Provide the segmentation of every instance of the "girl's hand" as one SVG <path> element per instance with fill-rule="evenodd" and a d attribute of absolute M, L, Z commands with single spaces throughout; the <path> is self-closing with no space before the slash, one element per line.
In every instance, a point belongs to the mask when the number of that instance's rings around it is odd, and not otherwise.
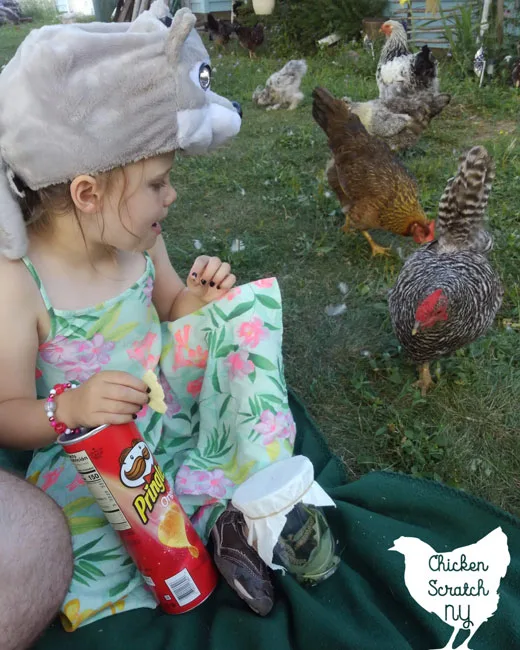
<path fill-rule="evenodd" d="M 198 297 L 203 302 L 208 303 L 222 298 L 234 285 L 236 281 L 236 277 L 230 271 L 230 264 L 221 261 L 218 257 L 203 256 L 198 257 L 195 261 L 190 271 L 187 281 L 188 289 Z"/>
<path fill-rule="evenodd" d="M 105 424 L 122 424 L 130 422 L 135 419 L 135 415 L 149 400 L 146 383 L 128 373 L 116 371 L 101 371 L 91 377 L 77 388 L 66 391 L 59 396 L 56 401 L 57 408 L 56 419 L 63 422 L 69 427 L 73 428 L 78 426 L 95 427 Z"/>

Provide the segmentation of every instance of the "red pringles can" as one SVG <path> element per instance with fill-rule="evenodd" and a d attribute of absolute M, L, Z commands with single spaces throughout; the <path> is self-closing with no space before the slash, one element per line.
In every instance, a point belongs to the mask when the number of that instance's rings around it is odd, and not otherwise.
<path fill-rule="evenodd" d="M 217 573 L 209 555 L 147 445 L 133 422 L 122 425 L 105 425 L 82 434 L 59 436 L 58 441 L 64 448 L 109 522 L 121 538 L 125 547 L 164 611 L 170 614 L 180 614 L 193 609 L 209 597 L 217 583 Z"/>

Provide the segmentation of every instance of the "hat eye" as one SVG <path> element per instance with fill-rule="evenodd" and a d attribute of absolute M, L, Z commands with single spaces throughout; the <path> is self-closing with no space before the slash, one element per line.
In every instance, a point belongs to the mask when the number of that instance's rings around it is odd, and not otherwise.
<path fill-rule="evenodd" d="M 199 69 L 199 84 L 203 90 L 208 90 L 210 86 L 211 82 L 211 68 L 207 63 L 202 63 Z"/>

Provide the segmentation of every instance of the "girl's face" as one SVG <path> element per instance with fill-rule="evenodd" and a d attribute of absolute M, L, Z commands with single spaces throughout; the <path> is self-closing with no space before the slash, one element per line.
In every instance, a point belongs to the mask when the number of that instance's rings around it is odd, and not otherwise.
<path fill-rule="evenodd" d="M 152 248 L 162 229 L 161 224 L 167 216 L 169 206 L 176 200 L 176 192 L 170 183 L 170 176 L 173 160 L 173 154 L 166 154 L 125 166 L 124 171 L 118 173 L 103 201 L 101 236 L 103 243 L 121 250 L 134 251 L 143 251 Z"/>

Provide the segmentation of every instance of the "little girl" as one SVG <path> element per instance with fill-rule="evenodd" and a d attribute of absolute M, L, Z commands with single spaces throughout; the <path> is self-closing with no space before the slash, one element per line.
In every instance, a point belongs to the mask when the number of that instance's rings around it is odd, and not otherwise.
<path fill-rule="evenodd" d="M 215 561 L 227 580 L 258 614 L 266 614 L 273 605 L 272 585 L 266 568 L 246 542 L 235 510 L 226 507 L 237 484 L 272 461 L 292 455 L 295 428 L 288 405 L 281 358 L 281 304 L 274 278 L 235 288 L 229 264 L 203 255 L 195 260 L 185 286 L 170 263 L 160 230 L 177 193 L 169 183 L 175 149 L 203 152 L 235 135 L 240 127 L 239 108 L 211 91 L 208 56 L 194 28 L 195 17 L 186 9 L 178 11 L 169 30 L 150 10 L 133 23 L 52 26 L 32 31 L 0 76 L 0 353 L 3 364 L 0 379 L 0 446 L 35 450 L 27 477 L 62 506 L 72 532 L 75 565 L 73 579 L 61 611 L 66 630 L 113 613 L 157 604 L 55 437 L 65 429 L 135 421 L 204 541 L 214 535 Z M 150 410 L 143 374 L 152 369 L 165 388 L 168 410 L 164 417 Z M 79 385 L 56 396 L 55 414 L 50 418 L 45 407 L 50 392 L 59 382 Z"/>

